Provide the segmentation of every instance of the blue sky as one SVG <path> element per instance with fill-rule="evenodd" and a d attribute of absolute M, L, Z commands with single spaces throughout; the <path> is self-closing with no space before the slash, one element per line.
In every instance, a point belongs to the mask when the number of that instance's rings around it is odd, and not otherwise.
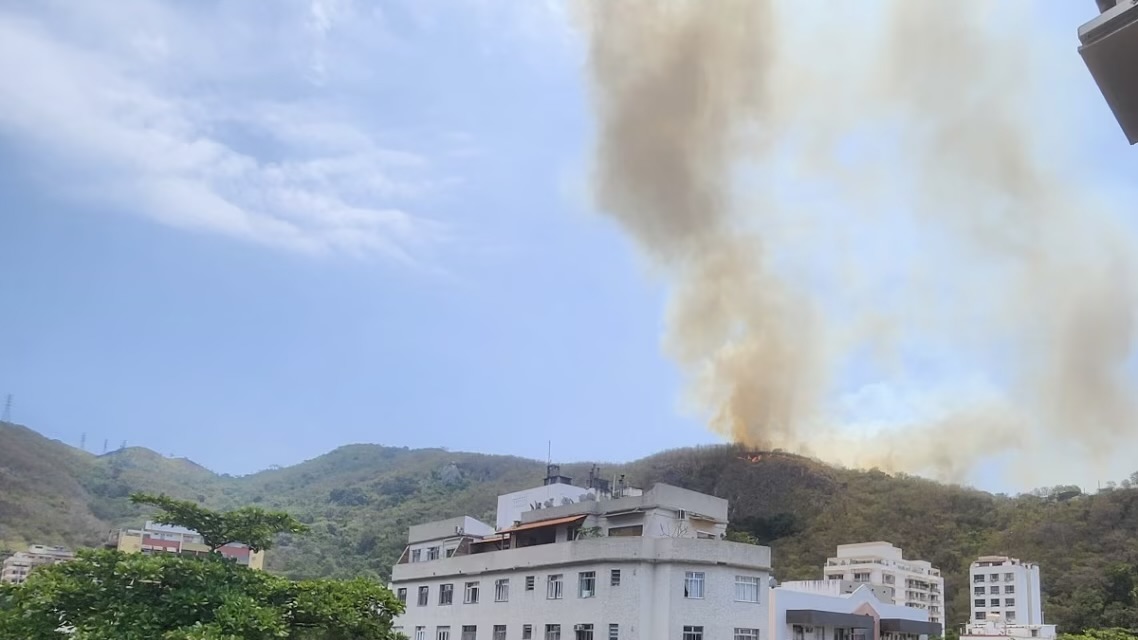
<path fill-rule="evenodd" d="M 290 0 L 269 4 L 127 0 L 81 3 L 47 0 L 37 3 L 0 3 L 0 388 L 14 395 L 13 418 L 48 435 L 96 452 L 124 441 L 192 459 L 220 472 L 247 473 L 275 464 L 292 464 L 354 441 L 543 457 L 549 440 L 557 459 L 627 460 L 667 448 L 720 441 L 681 407 L 682 377 L 659 349 L 667 290 L 613 223 L 591 211 L 586 187 L 592 128 L 580 38 L 561 2 L 530 0 Z M 1079 156 L 1097 156 L 1087 173 L 1106 167 L 1098 179 L 1126 181 L 1138 165 L 1076 55 L 1074 30 L 1094 9 L 1091 2 L 1038 4 L 1065 85 L 1054 97 L 1081 108 Z M 855 420 L 896 411 L 896 388 L 853 379 Z M 998 486 L 994 477 L 981 473 L 976 482 Z"/>

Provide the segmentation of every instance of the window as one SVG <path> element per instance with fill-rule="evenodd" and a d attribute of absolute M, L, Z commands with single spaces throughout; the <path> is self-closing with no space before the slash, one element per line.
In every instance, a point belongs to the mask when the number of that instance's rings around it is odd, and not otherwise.
<path fill-rule="evenodd" d="M 1007 594 L 1013 594 L 1015 593 L 1013 585 L 1006 585 L 1004 589 L 1004 593 Z"/>
<path fill-rule="evenodd" d="M 509 599 L 509 579 L 498 579 L 495 583 L 495 602 L 507 602 Z"/>
<path fill-rule="evenodd" d="M 1004 606 L 1007 608 L 1011 608 L 1015 607 L 1015 599 L 1013 598 L 1005 598 L 1005 602 Z"/>
<path fill-rule="evenodd" d="M 560 625 L 558 624 L 547 624 L 545 627 L 545 636 L 544 640 L 561 640 Z"/>
<path fill-rule="evenodd" d="M 609 624 L 608 640 L 619 640 L 619 624 Z"/>
<path fill-rule="evenodd" d="M 735 628 L 734 633 L 734 640 L 759 640 L 759 630 L 754 628 Z"/>
<path fill-rule="evenodd" d="M 1013 582 L 1014 580 L 1014 574 L 1012 573 L 1006 573 L 1005 572 L 1004 577 L 1005 582 Z"/>
<path fill-rule="evenodd" d="M 439 592 L 439 605 L 451 605 L 453 602 L 453 584 L 441 584 Z"/>
<path fill-rule="evenodd" d="M 978 574 L 974 576 L 974 582 L 976 583 L 980 583 L 985 581 L 985 576 L 981 574 Z"/>
<path fill-rule="evenodd" d="M 994 573 L 989 575 L 989 578 L 990 582 L 999 582 L 999 577 L 1000 577 L 998 573 Z"/>
<path fill-rule="evenodd" d="M 478 603 L 479 597 L 479 582 L 467 582 L 465 586 L 464 603 L 469 604 L 474 604 Z"/>
<path fill-rule="evenodd" d="M 803 626 L 799 625 L 792 625 L 792 640 L 805 640 L 805 630 Z"/>
<path fill-rule="evenodd" d="M 608 536 L 613 537 L 638 537 L 643 535 L 643 525 L 632 525 L 634 526 L 612 527 L 608 528 Z"/>
<path fill-rule="evenodd" d="M 427 561 L 439 559 L 440 555 L 440 548 L 436 546 L 437 547 L 432 547 L 428 548 Z"/>
<path fill-rule="evenodd" d="M 683 640 L 703 640 L 703 626 L 683 626 Z"/>
<path fill-rule="evenodd" d="M 418 593 L 418 606 L 425 606 L 428 604 L 429 592 L 429 586 L 420 586 Z"/>
<path fill-rule="evenodd" d="M 1008 612 L 1007 612 L 1005 617 L 1006 621 L 1010 623 L 1014 623 L 1015 621 L 1015 613 L 1014 611 L 1010 611 Z"/>
<path fill-rule="evenodd" d="M 870 573 L 853 573 L 853 580 L 856 582 L 869 582 L 870 578 Z"/>
<path fill-rule="evenodd" d="M 525 591 L 533 591 L 535 587 L 535 576 L 527 576 L 525 580 Z"/>
<path fill-rule="evenodd" d="M 426 626 L 415 626 L 414 640 L 426 640 Z"/>
<path fill-rule="evenodd" d="M 399 588 L 397 591 L 397 596 L 400 603 L 406 604 L 407 600 L 407 588 Z"/>
<path fill-rule="evenodd" d="M 974 588 L 974 595 L 984 595 L 985 593 L 985 587 L 981 586 L 978 586 Z"/>
<path fill-rule="evenodd" d="M 522 634 L 522 640 L 532 640 L 532 634 L 533 630 L 532 625 L 528 624 L 523 625 Z"/>
<path fill-rule="evenodd" d="M 752 576 L 736 576 L 735 581 L 735 600 L 739 602 L 746 602 L 759 603 L 759 592 L 760 578 Z"/>
<path fill-rule="evenodd" d="M 704 596 L 704 578 L 705 574 L 702 572 L 686 572 L 684 583 L 684 598 L 702 599 Z"/>
<path fill-rule="evenodd" d="M 983 612 L 978 611 L 975 615 L 975 619 L 978 620 L 984 620 L 986 616 L 987 615 Z"/>
<path fill-rule="evenodd" d="M 579 598 L 590 598 L 594 596 L 596 592 L 596 581 L 595 572 L 591 571 L 587 572 L 579 572 Z"/>
<path fill-rule="evenodd" d="M 416 563 L 421 561 L 421 549 L 416 549 L 411 551 L 411 558 L 410 562 Z"/>
<path fill-rule="evenodd" d="M 436 632 L 436 640 L 450 640 L 450 626 L 438 626 Z"/>
<path fill-rule="evenodd" d="M 1000 594 L 1000 588 L 998 585 L 994 585 L 989 588 L 989 593 L 992 594 L 996 595 Z"/>
<path fill-rule="evenodd" d="M 998 608 L 1000 602 L 998 598 L 994 598 L 990 600 L 990 607 L 997 608 Z"/>
<path fill-rule="evenodd" d="M 474 625 L 464 625 L 462 628 L 461 640 L 476 640 L 477 634 L 477 627 Z"/>
<path fill-rule="evenodd" d="M 593 633 L 594 629 L 592 624 L 578 624 L 574 626 L 575 640 L 594 640 L 594 635 Z"/>
<path fill-rule="evenodd" d="M 620 586 L 621 582 L 621 569 L 612 569 L 610 575 L 610 586 Z"/>
<path fill-rule="evenodd" d="M 553 574 L 548 577 L 547 586 L 547 599 L 562 599 L 563 593 L 562 574 Z M 548 625 L 547 626 L 547 635 L 548 633 Z"/>
<path fill-rule="evenodd" d="M 983 608 L 985 605 L 985 600 L 983 599 L 976 599 L 974 602 L 974 607 L 977 608 Z"/>
<path fill-rule="evenodd" d="M 885 584 L 895 584 L 895 575 L 888 573 L 883 573 L 883 580 Z"/>
<path fill-rule="evenodd" d="M 493 640 L 506 640 L 507 627 L 504 625 L 495 625 L 493 628 Z"/>

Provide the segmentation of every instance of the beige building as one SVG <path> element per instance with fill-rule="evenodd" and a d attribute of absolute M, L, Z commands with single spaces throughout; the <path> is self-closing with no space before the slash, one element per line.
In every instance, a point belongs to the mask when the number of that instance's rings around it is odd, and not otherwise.
<path fill-rule="evenodd" d="M 841 580 L 883 586 L 896 604 L 927 611 L 929 622 L 944 624 L 944 581 L 939 570 L 926 561 L 903 558 L 903 550 L 887 542 L 878 541 L 853 544 L 839 545 L 835 556 L 828 559 L 824 569 L 824 579 L 829 580 Z"/>
<path fill-rule="evenodd" d="M 17 553 L 4 560 L 0 574 L 0 583 L 22 584 L 33 570 L 40 566 L 55 564 L 73 559 L 75 554 L 68 549 L 59 546 L 31 545 L 27 551 Z"/>
<path fill-rule="evenodd" d="M 209 547 L 205 545 L 201 535 L 189 529 L 147 521 L 142 529 L 126 529 L 116 532 L 108 545 L 125 553 L 181 553 L 195 555 L 209 554 Z M 264 551 L 253 551 L 246 545 L 239 543 L 229 543 L 216 551 L 239 564 L 258 570 L 263 568 Z"/>

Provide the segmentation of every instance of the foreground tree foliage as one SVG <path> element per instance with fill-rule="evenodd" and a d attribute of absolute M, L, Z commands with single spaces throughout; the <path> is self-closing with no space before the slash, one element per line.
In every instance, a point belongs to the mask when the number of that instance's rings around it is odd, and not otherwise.
<path fill-rule="evenodd" d="M 110 550 L 81 551 L 77 560 L 33 571 L 25 585 L 0 587 L 0 638 L 31 640 L 281 640 L 389 640 L 397 637 L 392 630 L 393 617 L 403 611 L 403 605 L 381 584 L 366 579 L 294 581 L 239 565 L 217 554 L 202 556 L 128 554 Z M 214 514 L 191 504 L 161 499 L 166 523 L 191 527 L 191 521 L 238 523 L 253 535 L 259 548 L 271 547 L 272 535 L 262 535 L 271 529 L 295 531 L 294 522 L 283 513 L 242 511 L 239 517 L 226 519 L 233 514 Z M 229 542 L 251 542 L 224 534 Z M 176 515 L 184 511 L 191 516 L 183 521 Z"/>

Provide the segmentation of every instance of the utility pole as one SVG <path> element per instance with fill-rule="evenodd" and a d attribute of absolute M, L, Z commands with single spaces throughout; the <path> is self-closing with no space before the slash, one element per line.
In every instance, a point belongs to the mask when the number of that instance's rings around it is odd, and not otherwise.
<path fill-rule="evenodd" d="M 84 451 L 86 451 L 86 442 L 87 436 L 85 432 L 81 435 L 80 445 L 80 449 Z"/>
<path fill-rule="evenodd" d="M 13 400 L 13 394 L 7 394 L 2 416 L 2 418 L 0 418 L 0 422 L 7 423 L 11 423 L 11 411 Z"/>

